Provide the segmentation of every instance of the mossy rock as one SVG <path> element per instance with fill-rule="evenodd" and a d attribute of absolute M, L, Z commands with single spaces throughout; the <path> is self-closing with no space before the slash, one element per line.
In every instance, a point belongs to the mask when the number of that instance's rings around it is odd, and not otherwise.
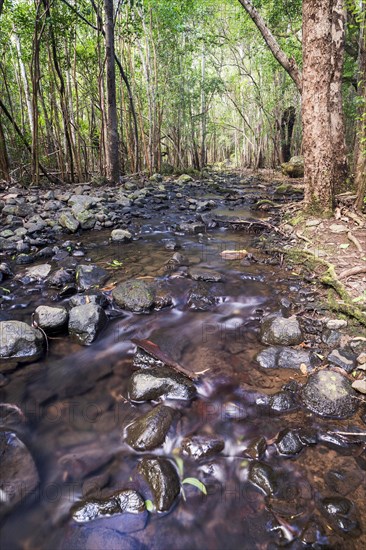
<path fill-rule="evenodd" d="M 289 162 L 281 164 L 282 173 L 287 176 L 293 178 L 300 178 L 304 177 L 304 161 L 302 156 L 296 156 L 291 158 Z"/>

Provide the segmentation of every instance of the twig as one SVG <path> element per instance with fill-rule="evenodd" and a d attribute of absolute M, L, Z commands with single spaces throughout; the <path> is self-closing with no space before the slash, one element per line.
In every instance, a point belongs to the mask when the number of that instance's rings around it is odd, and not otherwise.
<path fill-rule="evenodd" d="M 344 279 L 354 275 L 363 274 L 361 273 L 366 273 L 366 266 L 355 266 L 357 267 L 350 268 L 343 271 L 339 274 L 338 278 L 340 279 Z"/>

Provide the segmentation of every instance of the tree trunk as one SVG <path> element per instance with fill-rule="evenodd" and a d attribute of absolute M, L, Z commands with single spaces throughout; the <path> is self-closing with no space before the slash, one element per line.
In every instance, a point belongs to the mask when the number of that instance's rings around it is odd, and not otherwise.
<path fill-rule="evenodd" d="M 363 0 L 361 7 L 361 20 L 360 29 L 359 52 L 359 85 L 358 92 L 360 99 L 359 119 L 356 151 L 355 174 L 356 196 L 355 209 L 361 211 L 364 204 L 364 200 L 366 195 L 366 1 Z"/>
<path fill-rule="evenodd" d="M 289 161 L 291 157 L 291 148 L 293 131 L 296 118 L 296 109 L 292 106 L 283 111 L 281 115 L 280 130 L 280 138 L 281 142 L 280 151 L 280 162 L 285 163 Z"/>
<path fill-rule="evenodd" d="M 0 119 L 0 179 L 4 180 L 8 182 L 10 181 L 9 170 L 9 162 L 6 145 L 5 137 L 1 121 Z"/>
<path fill-rule="evenodd" d="M 115 55 L 114 32 L 114 17 L 113 0 L 104 0 L 105 24 L 106 71 L 107 75 L 107 131 L 106 164 L 106 173 L 108 180 L 118 182 L 120 173 L 119 158 L 119 146 L 118 125 L 117 114 L 116 91 L 115 68 Z"/>
<path fill-rule="evenodd" d="M 303 78 L 302 101 L 303 142 L 305 172 L 305 204 L 308 209 L 328 214 L 333 210 L 334 187 L 344 178 L 344 136 L 343 132 L 341 94 L 340 90 L 343 64 L 344 32 L 344 22 L 340 10 L 343 0 L 303 0 Z"/>

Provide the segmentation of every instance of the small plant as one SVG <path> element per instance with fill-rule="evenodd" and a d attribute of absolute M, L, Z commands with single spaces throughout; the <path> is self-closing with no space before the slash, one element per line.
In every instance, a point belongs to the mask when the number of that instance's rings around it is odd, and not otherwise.
<path fill-rule="evenodd" d="M 115 259 L 110 262 L 107 262 L 106 265 L 108 268 L 113 269 L 118 269 L 122 267 L 123 267 L 123 262 Z"/>
<path fill-rule="evenodd" d="M 207 496 L 207 490 L 205 485 L 198 479 L 193 477 L 189 477 L 182 479 L 184 474 L 184 465 L 183 460 L 179 457 L 175 457 L 175 459 L 177 466 L 178 472 L 182 480 L 181 482 L 182 496 L 185 501 L 186 501 L 186 496 L 184 490 L 183 485 L 187 484 L 195 487 L 200 490 L 203 494 Z"/>

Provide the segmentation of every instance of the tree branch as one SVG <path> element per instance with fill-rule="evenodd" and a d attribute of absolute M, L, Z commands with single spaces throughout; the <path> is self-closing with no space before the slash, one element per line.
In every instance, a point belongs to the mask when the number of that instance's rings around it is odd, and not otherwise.
<path fill-rule="evenodd" d="M 239 0 L 240 3 L 247 12 L 261 33 L 267 45 L 276 59 L 287 72 L 294 82 L 301 95 L 302 89 L 302 77 L 301 72 L 293 58 L 289 59 L 278 43 L 266 24 L 262 17 L 253 5 L 251 0 Z"/>

